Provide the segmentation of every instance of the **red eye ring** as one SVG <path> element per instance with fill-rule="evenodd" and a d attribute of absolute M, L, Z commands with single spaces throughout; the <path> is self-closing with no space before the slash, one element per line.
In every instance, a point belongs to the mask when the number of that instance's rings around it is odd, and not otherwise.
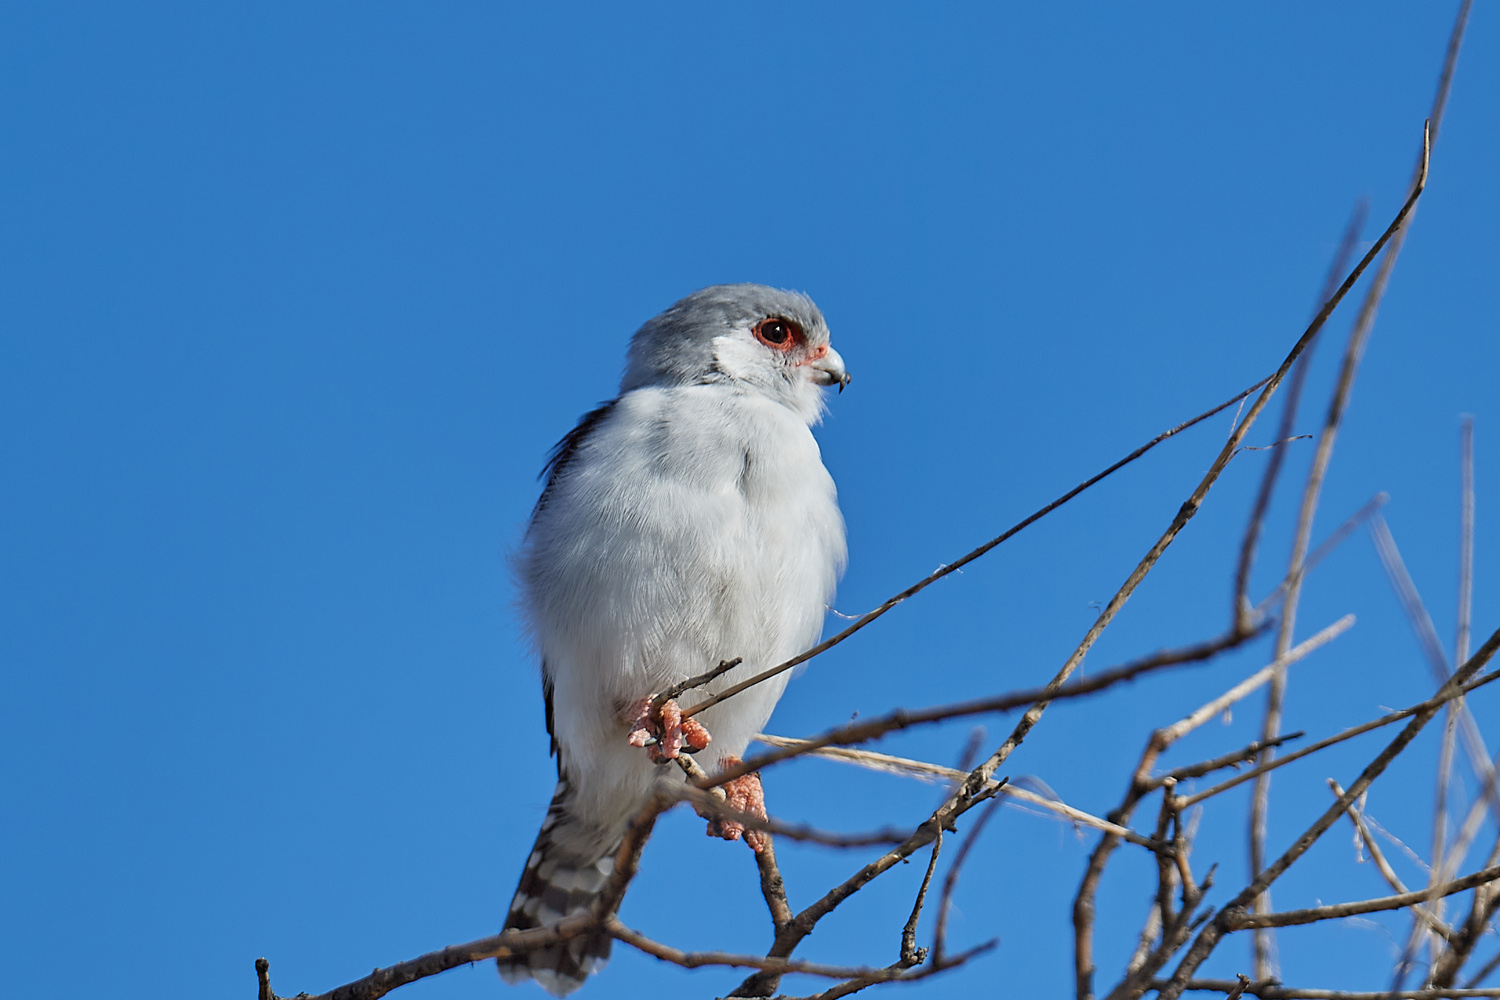
<path fill-rule="evenodd" d="M 792 349 L 805 341 L 804 332 L 798 324 L 782 317 L 772 316 L 762 320 L 754 326 L 753 332 L 757 340 L 768 347 L 781 353 L 789 353 Z"/>

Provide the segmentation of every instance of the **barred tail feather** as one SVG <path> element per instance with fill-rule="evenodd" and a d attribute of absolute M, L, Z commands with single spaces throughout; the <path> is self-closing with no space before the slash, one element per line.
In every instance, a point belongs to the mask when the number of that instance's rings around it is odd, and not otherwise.
<path fill-rule="evenodd" d="M 560 778 L 557 789 L 531 852 L 509 910 L 505 930 L 534 928 L 553 925 L 565 918 L 586 911 L 602 891 L 614 867 L 614 849 L 595 859 L 580 858 L 560 846 L 555 835 L 567 815 L 566 799 L 568 795 L 567 778 Z M 554 996 L 564 996 L 580 988 L 588 976 L 603 969 L 609 957 L 612 938 L 598 931 L 519 955 L 497 959 L 500 976 L 509 984 L 517 984 L 531 978 Z"/>

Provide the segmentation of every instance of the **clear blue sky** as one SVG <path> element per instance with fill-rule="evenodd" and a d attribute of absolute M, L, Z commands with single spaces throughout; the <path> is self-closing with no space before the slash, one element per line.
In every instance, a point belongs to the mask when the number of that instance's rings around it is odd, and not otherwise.
<path fill-rule="evenodd" d="M 1450 24 L 1452 4 L 1030 5 L 493 4 L 8 5 L 0 23 L 0 651 L 4 778 L 1 944 L 14 996 L 251 996 L 254 958 L 268 955 L 279 991 L 324 990 L 379 966 L 497 930 L 552 785 L 535 670 L 518 635 L 508 569 L 547 449 L 585 409 L 613 394 L 628 334 L 688 290 L 727 280 L 806 289 L 822 306 L 855 379 L 819 433 L 850 527 L 851 564 L 837 606 L 854 614 L 958 555 L 1153 435 L 1269 373 L 1302 329 L 1351 204 L 1371 198 L 1371 240 L 1403 197 Z M 1475 630 L 1500 626 L 1500 398 L 1495 275 L 1500 272 L 1500 17 L 1478 5 L 1421 208 L 1370 345 L 1318 519 L 1319 536 L 1380 489 L 1395 536 L 1447 642 L 1455 620 L 1459 414 L 1476 415 L 1479 505 Z M 1043 683 L 1189 492 L 1228 431 L 1228 414 L 1163 449 L 815 663 L 788 689 L 771 729 L 795 736 L 861 715 Z M 1008 809 L 990 827 L 958 894 L 954 946 L 1000 935 L 999 952 L 902 996 L 1059 996 L 1071 986 L 1069 904 L 1093 837 Z M 1294 671 L 1287 726 L 1322 733 L 1426 696 L 1427 672 L 1363 534 L 1318 569 L 1304 598 L 1301 636 L 1353 611 L 1357 628 Z M 1263 643 L 1205 668 L 1053 711 L 1007 766 L 1097 813 L 1113 807 L 1144 737 L 1266 661 Z M 1246 452 L 1088 660 L 1090 669 L 1221 631 L 1229 608 L 1230 561 L 1265 452 Z M 764 947 L 769 931 L 745 850 L 703 838 L 700 820 L 674 813 L 652 845 L 624 918 L 682 946 Z M 937 801 L 929 787 L 812 762 L 770 773 L 773 812 L 846 830 L 914 820 Z M 1285 979 L 1305 985 L 1377 988 L 1405 922 L 1392 918 L 1282 934 Z M 808 957 L 879 964 L 894 960 L 916 866 L 878 883 L 809 939 Z M 1284 907 L 1385 893 L 1340 825 L 1277 892 Z M 1348 782 L 1379 744 L 1367 741 L 1278 777 L 1271 830 L 1278 851 L 1328 802 L 1325 776 Z M 1370 795 L 1373 815 L 1424 852 L 1434 731 Z M 1101 897 L 1101 976 L 1122 966 L 1149 901 L 1147 866 L 1123 860 Z M 617 996 L 644 982 L 676 995 L 719 996 L 737 976 L 669 969 L 621 948 L 584 997 Z M 1243 793 L 1206 815 L 1196 866 L 1220 861 L 1218 904 L 1244 882 Z M 781 850 L 794 904 L 850 872 L 863 858 L 792 845 Z M 1257 593 L 1276 581 L 1309 447 L 1298 443 L 1256 573 Z M 403 999 L 512 996 L 487 964 L 406 988 Z M 1259 698 L 1187 742 L 1172 763 L 1214 755 L 1252 738 Z M 959 725 L 884 742 L 883 749 L 953 761 L 968 730 Z M 1339 345 L 1319 349 L 1301 432 L 1320 419 Z M 1248 971 L 1246 943 L 1231 939 L 1205 971 Z M 1500 695 L 1474 699 L 1494 749 Z"/>

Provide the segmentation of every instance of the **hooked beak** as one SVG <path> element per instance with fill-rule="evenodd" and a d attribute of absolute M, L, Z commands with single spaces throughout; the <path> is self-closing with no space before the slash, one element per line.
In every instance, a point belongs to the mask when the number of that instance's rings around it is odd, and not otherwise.
<path fill-rule="evenodd" d="M 831 346 L 826 348 L 826 354 L 809 364 L 813 371 L 813 380 L 816 384 L 824 386 L 838 385 L 840 394 L 853 378 L 848 372 L 840 355 Z"/>

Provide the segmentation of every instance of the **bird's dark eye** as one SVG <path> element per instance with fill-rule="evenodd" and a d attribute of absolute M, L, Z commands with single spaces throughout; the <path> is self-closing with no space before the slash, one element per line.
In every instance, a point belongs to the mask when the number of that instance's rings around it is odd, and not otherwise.
<path fill-rule="evenodd" d="M 795 322 L 779 317 L 771 317 L 761 321 L 754 327 L 753 332 L 758 340 L 769 347 L 782 352 L 789 351 L 803 336 L 802 330 Z"/>

